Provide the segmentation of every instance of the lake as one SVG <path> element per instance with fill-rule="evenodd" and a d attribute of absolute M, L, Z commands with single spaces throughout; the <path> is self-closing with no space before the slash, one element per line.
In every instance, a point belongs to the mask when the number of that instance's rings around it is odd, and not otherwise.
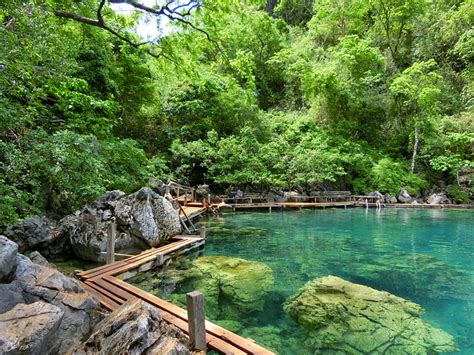
<path fill-rule="evenodd" d="M 461 354 L 474 354 L 474 212 L 467 210 L 418 209 L 402 209 L 388 208 L 379 210 L 359 208 L 289 211 L 267 213 L 251 212 L 229 213 L 203 220 L 200 224 L 207 226 L 208 234 L 203 254 L 207 256 L 230 256 L 263 263 L 272 270 L 274 281 L 264 298 L 261 310 L 244 314 L 232 320 L 222 311 L 211 320 L 244 336 L 252 338 L 262 345 L 283 354 L 307 353 L 308 349 L 301 343 L 301 328 L 282 309 L 283 303 L 308 281 L 321 276 L 334 275 L 349 281 L 389 292 L 419 304 L 427 311 L 422 319 L 454 336 Z M 162 271 L 153 271 L 139 276 L 128 282 L 180 305 L 184 302 L 184 294 L 196 285 L 187 283 L 179 275 L 180 271 L 192 267 L 185 259 Z M 223 298 L 218 300 L 225 311 L 225 304 L 230 301 Z"/>

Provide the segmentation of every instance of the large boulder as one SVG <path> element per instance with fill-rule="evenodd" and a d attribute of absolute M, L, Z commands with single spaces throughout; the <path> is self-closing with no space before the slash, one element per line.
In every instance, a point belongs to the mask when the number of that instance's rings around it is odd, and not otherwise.
<path fill-rule="evenodd" d="M 107 209 L 103 210 L 90 207 L 86 207 L 81 211 L 66 217 L 60 221 L 62 233 L 69 239 L 72 250 L 80 259 L 95 261 L 105 261 L 105 255 L 100 252 L 106 252 L 107 236 L 109 225 L 114 222 L 112 218 L 113 211 Z M 146 244 L 142 241 L 132 237 L 128 231 L 119 226 L 116 231 L 115 238 L 115 251 L 119 252 L 131 254 L 138 250 L 146 248 Z"/>
<path fill-rule="evenodd" d="M 77 347 L 73 354 L 140 354 L 144 353 L 149 354 L 189 354 L 189 342 L 187 338 L 180 330 L 164 321 L 156 309 L 140 300 L 126 303 L 105 318 L 95 327 L 91 336 L 85 341 Z"/>
<path fill-rule="evenodd" d="M 9 283 L 0 283 L 0 314 L 7 312 L 13 308 L 17 305 L 25 302 L 19 282 L 16 280 Z"/>
<path fill-rule="evenodd" d="M 18 249 L 18 245 L 12 241 L 5 237 L 0 235 L 0 281 L 6 278 L 12 271 L 15 264 Z"/>
<path fill-rule="evenodd" d="M 148 245 L 153 247 L 158 245 L 162 241 L 181 233 L 181 226 L 178 213 L 169 201 L 149 188 L 143 188 L 138 191 L 121 199 L 116 202 L 115 207 L 114 214 L 119 224 L 130 232 L 130 234 L 142 240 Z"/>
<path fill-rule="evenodd" d="M 18 244 L 18 248 L 19 252 L 24 253 L 30 251 L 39 251 L 44 255 L 48 257 L 52 256 L 61 255 L 67 247 L 68 240 L 61 235 L 56 225 L 56 222 L 45 217 L 33 218 L 27 220 L 21 221 L 7 229 L 4 233 L 6 237 Z"/>
<path fill-rule="evenodd" d="M 209 186 L 209 185 L 204 184 L 202 185 L 197 186 L 196 191 L 195 189 L 196 199 L 197 201 L 201 201 L 203 199 L 207 199 L 211 192 Z"/>
<path fill-rule="evenodd" d="M 305 344 L 310 352 L 354 353 L 423 354 L 456 351 L 453 337 L 441 330 L 433 327 L 420 318 L 424 310 L 419 305 L 399 297 L 361 285 L 354 284 L 334 276 L 327 276 L 310 281 L 294 295 L 285 302 L 284 309 L 292 318 L 305 328 Z"/>
<path fill-rule="evenodd" d="M 385 204 L 386 203 L 396 204 L 398 202 L 396 197 L 389 194 L 385 194 L 384 197 Z"/>
<path fill-rule="evenodd" d="M 427 197 L 427 203 L 431 205 L 448 204 L 452 203 L 451 202 L 447 196 L 443 193 L 433 193 Z"/>
<path fill-rule="evenodd" d="M 414 200 L 413 199 L 410 195 L 406 189 L 401 189 L 397 195 L 396 197 L 397 197 L 398 202 L 403 203 L 410 203 Z"/>
<path fill-rule="evenodd" d="M 186 304 L 185 293 L 196 290 L 202 292 L 206 298 L 205 308 L 206 316 L 210 319 L 217 319 L 240 320 L 243 314 L 249 314 L 263 309 L 266 296 L 272 287 L 274 282 L 272 270 L 265 263 L 224 256 L 208 256 L 199 258 L 173 269 L 167 270 L 166 275 L 158 275 L 153 278 L 154 274 L 146 277 L 138 277 L 128 281 L 153 294 L 159 289 L 166 294 L 174 292 L 168 296 L 169 300 L 185 308 Z M 174 291 L 179 287 L 179 292 Z"/>
<path fill-rule="evenodd" d="M 150 247 L 156 246 L 161 242 L 181 232 L 181 227 L 178 214 L 170 202 L 149 188 L 143 188 L 127 197 L 123 192 L 117 190 L 108 192 L 93 203 L 82 210 L 64 218 L 60 223 L 61 231 L 69 240 L 75 254 L 84 260 L 103 261 L 105 257 L 108 227 L 112 223 L 116 222 L 115 250 L 120 253 L 133 254 Z"/>
<path fill-rule="evenodd" d="M 0 354 L 31 354 L 36 355 L 51 354 L 55 354 L 59 352 L 57 337 L 63 316 L 63 312 L 59 307 L 40 301 L 29 304 L 19 304 L 9 311 L 0 315 Z"/>
<path fill-rule="evenodd" d="M 18 254 L 15 262 L 13 279 L 10 283 L 0 284 L 0 291 L 2 295 L 0 299 L 0 310 L 7 313 L 22 304 L 31 304 L 39 301 L 46 302 L 60 310 L 61 315 L 60 324 L 54 327 L 54 338 L 49 341 L 49 345 L 53 352 L 63 353 L 81 341 L 90 331 L 99 317 L 99 303 L 83 289 L 78 281 L 65 276 L 55 269 L 34 263 L 24 255 Z M 15 324 L 16 319 L 13 315 L 10 320 Z"/>

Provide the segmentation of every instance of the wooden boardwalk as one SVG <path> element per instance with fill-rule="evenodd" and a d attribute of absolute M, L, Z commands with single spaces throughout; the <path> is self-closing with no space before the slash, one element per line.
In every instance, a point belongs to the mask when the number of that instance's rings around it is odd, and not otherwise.
<path fill-rule="evenodd" d="M 97 297 L 103 307 L 111 311 L 116 309 L 126 302 L 140 299 L 157 308 L 164 320 L 180 329 L 188 335 L 188 320 L 187 311 L 127 283 L 123 281 L 140 272 L 146 271 L 163 264 L 171 258 L 192 249 L 197 248 L 204 244 L 205 240 L 198 236 L 183 235 L 174 237 L 171 243 L 161 247 L 149 249 L 139 254 L 111 264 L 107 264 L 90 270 L 78 273 L 83 285 L 89 292 Z M 258 345 L 251 339 L 244 338 L 206 320 L 206 340 L 208 348 L 223 354 L 274 354 Z"/>
<path fill-rule="evenodd" d="M 270 212 L 273 209 L 292 209 L 315 208 L 330 208 L 334 207 L 343 208 L 352 207 L 356 205 L 356 202 L 352 201 L 344 201 L 340 202 L 270 202 L 248 203 L 243 203 L 227 204 L 219 206 L 222 209 L 231 209 L 234 211 L 238 209 L 268 209 Z"/>

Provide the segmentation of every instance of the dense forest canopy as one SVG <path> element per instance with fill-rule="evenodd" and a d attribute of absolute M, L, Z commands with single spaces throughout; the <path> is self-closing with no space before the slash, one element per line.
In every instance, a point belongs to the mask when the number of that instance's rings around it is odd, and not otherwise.
<path fill-rule="evenodd" d="M 473 0 L 297 0 L 239 1 L 211 0 L 183 2 L 169 1 L 145 8 L 142 1 L 4 0 L 0 6 L 0 227 L 30 215 L 45 213 L 62 216 L 112 188 L 130 192 L 154 179 L 172 178 L 188 184 L 209 183 L 216 190 L 232 185 L 248 189 L 349 189 L 362 194 L 376 189 L 393 195 L 402 187 L 415 194 L 434 186 L 446 185 L 449 196 L 457 202 L 466 202 L 473 193 L 469 180 L 473 170 L 474 114 L 474 60 Z M 164 22 L 173 29 L 151 44 L 136 35 L 137 22 L 145 11 L 162 31 Z M 113 3 L 130 3 L 133 11 L 125 13 L 114 11 Z"/>

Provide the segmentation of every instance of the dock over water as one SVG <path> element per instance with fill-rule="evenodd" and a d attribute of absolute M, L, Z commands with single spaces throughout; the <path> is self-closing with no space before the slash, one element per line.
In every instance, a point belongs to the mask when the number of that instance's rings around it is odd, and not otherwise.
<path fill-rule="evenodd" d="M 189 336 L 187 311 L 125 282 L 125 281 L 138 273 L 146 271 L 165 264 L 170 259 L 186 252 L 204 246 L 205 239 L 198 235 L 180 235 L 171 239 L 170 243 L 160 247 L 146 250 L 137 255 L 110 264 L 106 264 L 90 270 L 80 272 L 76 274 L 81 278 L 83 287 L 96 297 L 104 308 L 113 311 L 126 302 L 139 299 L 158 309 L 159 313 L 166 322 L 177 327 Z M 208 349 L 224 354 L 274 354 L 255 343 L 252 339 L 244 338 L 219 326 L 205 320 L 206 341 Z"/>

